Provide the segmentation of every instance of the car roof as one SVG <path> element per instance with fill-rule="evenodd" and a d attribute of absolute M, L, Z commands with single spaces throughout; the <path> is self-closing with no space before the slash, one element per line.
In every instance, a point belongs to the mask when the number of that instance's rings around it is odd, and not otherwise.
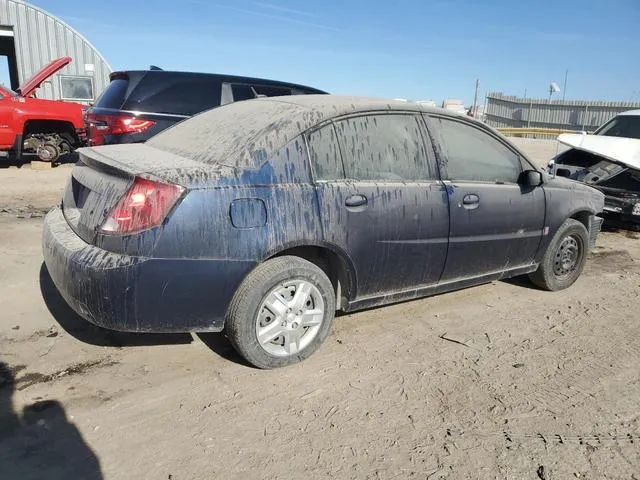
<path fill-rule="evenodd" d="M 230 82 L 255 83 L 260 83 L 270 86 L 283 86 L 293 88 L 297 88 L 306 89 L 321 94 L 326 94 L 327 92 L 310 86 L 283 81 L 268 79 L 216 73 L 175 71 L 159 70 L 151 69 L 153 70 L 134 70 L 118 71 L 110 73 L 110 80 L 125 77 L 133 77 L 138 78 L 146 76 L 156 76 L 183 77 L 187 78 L 191 77 L 209 77 L 213 79 L 218 79 Z"/>
<path fill-rule="evenodd" d="M 290 104 L 292 111 L 296 109 L 312 110 L 325 120 L 345 115 L 375 111 L 410 111 L 442 114 L 454 117 L 462 116 L 444 109 L 408 101 L 356 96 L 326 95 L 300 95 L 296 96 L 260 98 L 256 100 Z"/>
<path fill-rule="evenodd" d="M 347 96 L 321 95 L 295 95 L 289 96 L 261 98 L 236 102 L 203 112 L 161 132 L 147 141 L 147 145 L 176 154 L 194 161 L 212 165 L 218 163 L 242 169 L 256 168 L 262 161 L 306 131 L 313 129 L 327 121 L 344 115 L 371 112 L 428 112 L 454 118 L 462 118 L 488 129 L 485 125 L 468 117 L 441 109 L 408 102 Z"/>
<path fill-rule="evenodd" d="M 631 110 L 622 112 L 617 115 L 619 116 L 640 116 L 640 109 L 635 109 L 637 110 Z"/>

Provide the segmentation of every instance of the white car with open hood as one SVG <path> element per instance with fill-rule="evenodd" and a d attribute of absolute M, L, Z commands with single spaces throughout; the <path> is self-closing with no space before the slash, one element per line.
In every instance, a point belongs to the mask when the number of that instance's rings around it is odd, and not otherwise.
<path fill-rule="evenodd" d="M 563 134 L 558 137 L 559 141 L 571 148 L 559 154 L 548 164 L 549 172 L 587 184 L 602 191 L 605 195 L 604 213 L 609 223 L 640 228 L 640 110 L 633 110 L 619 114 L 601 127 L 593 135 L 579 134 Z"/>

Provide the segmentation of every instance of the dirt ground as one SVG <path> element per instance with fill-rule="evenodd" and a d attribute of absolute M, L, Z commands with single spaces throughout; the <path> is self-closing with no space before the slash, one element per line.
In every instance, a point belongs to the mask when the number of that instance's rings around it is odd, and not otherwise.
<path fill-rule="evenodd" d="M 0 170 L 0 479 L 17 479 L 319 479 L 640 479 L 640 236 L 625 232 L 603 232 L 582 276 L 571 289 L 555 293 L 539 291 L 523 281 L 497 282 L 458 292 L 342 316 L 335 320 L 333 332 L 321 349 L 303 364 L 273 371 L 260 371 L 244 365 L 221 335 L 137 335 L 103 331 L 83 321 L 63 303 L 41 265 L 41 214 L 58 201 L 70 167 L 38 171 L 25 167 Z M 520 141 L 524 149 L 542 164 L 555 153 L 555 142 Z"/>

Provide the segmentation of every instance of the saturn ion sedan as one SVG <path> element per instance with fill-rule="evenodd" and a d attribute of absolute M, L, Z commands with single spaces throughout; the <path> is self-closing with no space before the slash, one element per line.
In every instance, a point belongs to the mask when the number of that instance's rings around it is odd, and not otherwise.
<path fill-rule="evenodd" d="M 214 108 L 170 128 L 143 143 L 81 148 L 61 203 L 46 216 L 43 238 L 45 263 L 53 281 L 70 306 L 85 319 L 107 329 L 141 332 L 223 332 L 245 360 L 260 368 L 278 367 L 301 361 L 313 353 L 328 335 L 336 310 L 353 311 L 427 296 L 527 273 L 535 285 L 548 290 L 566 289 L 578 278 L 600 229 L 603 193 L 583 184 L 551 176 L 534 166 L 525 155 L 494 130 L 470 118 L 415 103 L 317 95 L 255 99 Z"/>

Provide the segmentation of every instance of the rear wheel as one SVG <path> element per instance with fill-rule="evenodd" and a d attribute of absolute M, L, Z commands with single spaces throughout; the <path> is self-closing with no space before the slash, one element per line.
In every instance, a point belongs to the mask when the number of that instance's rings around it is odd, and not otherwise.
<path fill-rule="evenodd" d="M 335 295 L 332 284 L 326 274 L 314 264 L 298 257 L 284 256 L 268 260 L 254 269 L 241 284 L 235 294 L 228 311 L 225 326 L 228 338 L 235 348 L 248 362 L 257 367 L 266 369 L 284 366 L 302 361 L 313 353 L 322 343 L 328 335 L 335 312 Z"/>
<path fill-rule="evenodd" d="M 587 230 L 581 222 L 573 219 L 567 219 L 557 231 L 549 245 L 538 270 L 529 276 L 532 282 L 541 288 L 552 291 L 560 290 L 571 286 L 581 274 L 586 261 L 589 239 Z"/>

